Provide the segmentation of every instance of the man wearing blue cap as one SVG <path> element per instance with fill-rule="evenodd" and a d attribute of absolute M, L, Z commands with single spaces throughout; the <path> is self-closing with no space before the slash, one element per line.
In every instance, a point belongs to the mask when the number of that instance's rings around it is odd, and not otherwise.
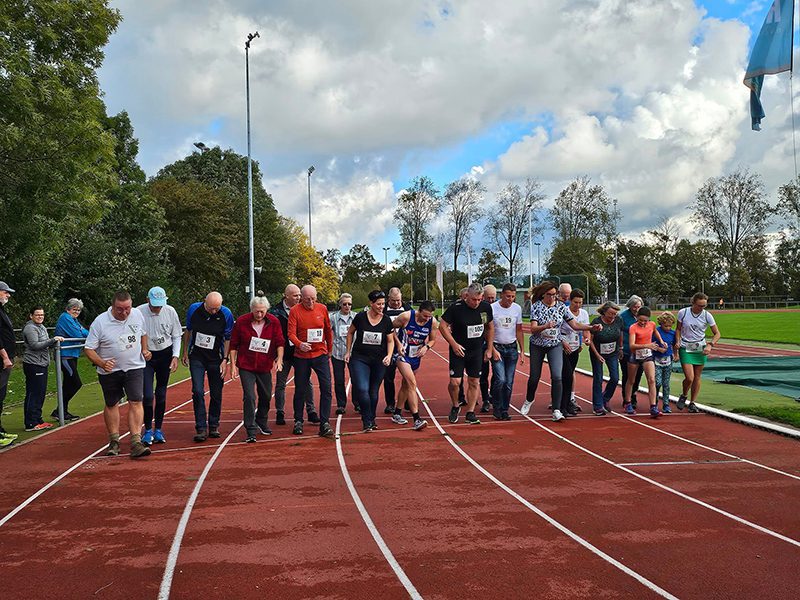
<path fill-rule="evenodd" d="M 146 363 L 144 374 L 143 399 L 144 417 L 144 433 L 142 437 L 142 443 L 149 446 L 154 442 L 163 444 L 166 440 L 162 431 L 163 418 L 165 413 L 167 388 L 170 374 L 177 370 L 181 347 L 182 327 L 176 310 L 167 304 L 167 296 L 163 287 L 155 286 L 148 291 L 148 302 L 137 307 L 144 318 L 148 347 L 152 357 Z"/>

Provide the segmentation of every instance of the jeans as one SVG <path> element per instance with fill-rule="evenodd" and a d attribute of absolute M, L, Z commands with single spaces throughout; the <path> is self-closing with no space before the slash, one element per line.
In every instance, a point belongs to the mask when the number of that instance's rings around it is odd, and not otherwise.
<path fill-rule="evenodd" d="M 630 354 L 624 354 L 620 362 L 621 376 L 621 384 L 623 396 L 623 400 L 626 402 L 635 402 L 637 390 L 638 390 L 643 372 L 643 368 L 641 364 L 638 366 L 631 393 L 631 398 L 629 399 L 624 398 L 625 388 L 628 378 L 628 366 L 630 359 Z"/>
<path fill-rule="evenodd" d="M 331 390 L 331 371 L 328 354 L 312 358 L 293 357 L 295 373 L 295 389 L 293 401 L 294 417 L 295 422 L 303 422 L 303 416 L 304 402 L 311 384 L 310 378 L 312 370 L 316 373 L 319 386 L 319 413 L 320 423 L 324 424 L 329 422 L 332 397 Z M 313 412 L 313 403 L 310 408 Z"/>
<path fill-rule="evenodd" d="M 481 398 L 482 402 L 492 402 L 492 391 L 494 387 L 496 376 L 493 375 L 491 388 L 489 383 L 490 367 L 490 362 L 489 361 L 483 363 L 481 372 L 480 385 Z M 494 369 L 494 361 L 492 361 L 492 373 Z"/>
<path fill-rule="evenodd" d="M 610 402 L 616 390 L 619 380 L 619 363 L 618 352 L 607 355 L 604 355 L 605 365 L 608 367 L 609 379 L 603 391 L 603 364 L 597 358 L 594 353 L 590 353 L 593 380 L 592 385 L 592 399 L 593 409 L 596 411 L 603 409 L 605 404 Z"/>
<path fill-rule="evenodd" d="M 35 365 L 23 362 L 23 370 L 25 377 L 25 386 L 26 390 L 24 402 L 24 420 L 26 429 L 32 427 L 42 422 L 42 408 L 44 403 L 47 385 L 48 375 L 48 366 L 43 366 Z"/>
<path fill-rule="evenodd" d="M 365 428 L 375 422 L 380 385 L 384 378 L 386 369 L 381 359 L 374 359 L 370 361 L 357 356 L 352 356 L 350 360 L 350 366 L 354 395 L 357 399 L 360 407 L 362 422 Z"/>
<path fill-rule="evenodd" d="M 146 364 L 144 372 L 143 397 L 144 425 L 145 430 L 151 429 L 152 421 L 155 416 L 155 429 L 161 429 L 165 412 L 167 390 L 170 374 L 170 365 L 173 357 L 172 348 L 168 347 L 162 350 L 153 352 L 151 358 Z"/>
<path fill-rule="evenodd" d="M 383 381 L 384 397 L 387 407 L 395 407 L 396 400 L 395 379 L 397 367 L 394 361 L 387 367 L 384 367 L 385 371 Z"/>
<path fill-rule="evenodd" d="M 495 412 L 504 413 L 508 413 L 513 387 L 516 368 L 519 356 L 517 345 L 497 345 L 496 343 L 495 348 L 498 352 L 500 356 L 499 360 L 493 362 L 492 398 L 494 403 Z"/>
<path fill-rule="evenodd" d="M 258 431 L 258 425 L 263 429 L 267 429 L 267 416 L 269 409 L 269 401 L 272 391 L 272 378 L 270 372 L 256 372 L 243 369 L 238 369 L 243 392 L 243 421 L 248 437 L 254 437 Z M 258 400 L 256 405 L 256 396 Z"/>
<path fill-rule="evenodd" d="M 562 392 L 562 375 L 563 349 L 560 344 L 551 348 L 547 348 L 530 344 L 530 375 L 527 386 L 526 401 L 533 402 L 541 375 L 544 359 L 547 355 L 550 370 L 551 382 L 551 404 L 554 409 L 559 409 Z"/>
<path fill-rule="evenodd" d="M 347 400 L 345 376 L 345 372 L 350 370 L 349 366 L 344 360 L 340 360 L 332 357 L 331 359 L 333 370 L 334 392 L 337 408 L 346 408 Z M 353 396 L 353 403 L 355 407 L 358 404 Z M 352 374 L 350 376 L 352 380 Z"/>
<path fill-rule="evenodd" d="M 74 357 L 61 357 L 62 384 L 62 394 L 63 398 L 64 412 L 68 413 L 68 406 L 69 402 L 82 387 L 82 382 L 77 368 L 78 358 Z"/>
<path fill-rule="evenodd" d="M 663 406 L 668 406 L 670 401 L 669 399 L 670 393 L 670 381 L 672 366 L 671 364 L 665 366 L 655 365 L 656 402 L 658 400 L 659 390 L 663 389 L 662 401 Z"/>
<path fill-rule="evenodd" d="M 576 368 L 580 353 L 577 349 L 569 354 L 564 354 L 563 358 L 562 375 L 562 393 L 560 401 L 560 410 L 564 413 L 569 410 L 571 403 L 571 397 L 574 386 L 574 372 Z"/>
<path fill-rule="evenodd" d="M 282 370 L 277 372 L 275 383 L 275 403 L 276 411 L 281 413 L 285 412 L 285 393 L 287 382 L 289 378 L 289 373 L 294 363 L 294 358 L 293 353 L 284 358 Z M 315 412 L 313 397 L 313 384 L 308 384 L 305 403 L 307 413 Z M 297 374 L 295 370 L 295 386 L 297 386 Z"/>
<path fill-rule="evenodd" d="M 197 432 L 205 431 L 207 427 L 211 429 L 218 429 L 221 415 L 223 381 L 220 372 L 221 360 L 208 361 L 198 358 L 190 358 L 190 371 L 192 383 L 192 395 L 195 418 L 195 425 Z M 210 398 L 208 409 L 206 413 L 204 381 L 206 374 L 208 379 Z"/>

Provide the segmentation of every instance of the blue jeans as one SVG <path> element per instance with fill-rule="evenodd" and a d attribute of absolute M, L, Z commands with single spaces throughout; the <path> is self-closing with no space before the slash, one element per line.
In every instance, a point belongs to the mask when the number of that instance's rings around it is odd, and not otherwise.
<path fill-rule="evenodd" d="M 558 345 L 548 348 L 530 344 L 530 376 L 528 382 L 526 397 L 526 401 L 533 402 L 541 375 L 544 359 L 547 355 L 550 370 L 551 382 L 551 404 L 554 409 L 560 409 L 562 389 L 563 349 L 560 343 Z"/>
<path fill-rule="evenodd" d="M 353 387 L 353 393 L 359 404 L 361 413 L 362 422 L 365 427 L 375 422 L 380 385 L 384 378 L 386 369 L 381 359 L 368 360 L 357 356 L 352 356 L 349 363 Z"/>
<path fill-rule="evenodd" d="M 154 416 L 155 418 L 155 429 L 161 429 L 165 412 L 167 390 L 170 374 L 170 365 L 173 357 L 172 348 L 168 347 L 162 350 L 153 352 L 151 358 L 146 364 L 144 372 L 143 397 L 144 423 L 144 430 L 150 430 Z"/>
<path fill-rule="evenodd" d="M 603 409 L 605 403 L 609 403 L 614 394 L 619 381 L 619 360 L 617 352 L 603 356 L 609 373 L 609 380 L 606 385 L 605 390 L 603 390 L 603 364 L 598 360 L 593 352 L 590 352 L 593 382 L 592 385 L 592 397 L 593 409 L 596 411 Z"/>
<path fill-rule="evenodd" d="M 508 412 L 512 393 L 515 375 L 515 371 L 519 356 L 517 344 L 505 345 L 495 344 L 495 348 L 500 355 L 500 359 L 493 362 L 493 389 L 492 398 L 494 402 L 495 411 L 501 413 Z"/>
<path fill-rule="evenodd" d="M 312 370 L 316 373 L 319 386 L 319 392 L 320 402 L 318 415 L 322 424 L 328 423 L 329 419 L 332 399 L 330 362 L 327 354 L 312 358 L 300 358 L 296 356 L 293 358 L 295 373 L 295 390 L 293 398 L 294 421 L 303 423 L 303 409 L 311 383 L 310 379 Z"/>
<path fill-rule="evenodd" d="M 190 357 L 189 365 L 192 383 L 192 395 L 195 418 L 195 425 L 197 432 L 206 431 L 207 427 L 211 429 L 218 429 L 220 420 L 222 400 L 223 381 L 220 372 L 221 360 L 207 361 L 203 359 Z M 206 410 L 204 380 L 207 374 L 208 380 L 210 397 L 208 414 Z"/>

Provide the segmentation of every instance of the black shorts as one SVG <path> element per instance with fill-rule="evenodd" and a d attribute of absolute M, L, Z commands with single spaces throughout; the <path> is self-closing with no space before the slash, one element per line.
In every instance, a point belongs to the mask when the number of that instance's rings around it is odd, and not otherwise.
<path fill-rule="evenodd" d="M 483 359 L 484 353 L 482 348 L 467 352 L 464 357 L 458 357 L 450 347 L 449 354 L 450 377 L 455 378 L 462 378 L 465 370 L 468 377 L 479 378 L 481 374 L 484 363 Z"/>
<path fill-rule="evenodd" d="M 144 368 L 125 371 L 118 371 L 107 374 L 101 374 L 98 376 L 105 403 L 107 407 L 112 407 L 117 405 L 124 396 L 130 402 L 142 402 L 143 398 Z"/>

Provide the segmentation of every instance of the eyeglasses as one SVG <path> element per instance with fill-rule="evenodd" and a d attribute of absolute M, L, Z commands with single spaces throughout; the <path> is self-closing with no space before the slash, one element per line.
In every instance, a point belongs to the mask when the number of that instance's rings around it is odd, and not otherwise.
<path fill-rule="evenodd" d="M 371 301 L 373 302 L 379 299 L 384 299 L 386 298 L 386 294 L 384 292 L 380 291 L 379 292 L 372 294 L 371 295 L 372 299 Z"/>
<path fill-rule="evenodd" d="M 557 296 L 557 292 L 547 292 L 549 293 L 545 293 L 544 295 L 549 297 L 553 297 Z"/>

